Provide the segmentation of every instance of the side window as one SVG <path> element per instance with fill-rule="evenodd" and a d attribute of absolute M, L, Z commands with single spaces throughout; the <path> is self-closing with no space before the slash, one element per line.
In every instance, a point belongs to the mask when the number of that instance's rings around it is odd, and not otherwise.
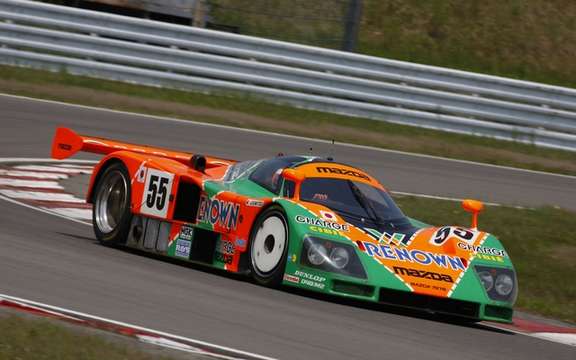
<path fill-rule="evenodd" d="M 294 197 L 295 187 L 295 183 L 292 181 L 286 180 L 284 183 L 283 192 L 283 196 L 287 198 L 292 198 Z"/>
<path fill-rule="evenodd" d="M 226 173 L 222 180 L 225 181 L 233 181 L 245 175 L 250 169 L 256 165 L 260 161 L 243 161 L 232 165 Z"/>

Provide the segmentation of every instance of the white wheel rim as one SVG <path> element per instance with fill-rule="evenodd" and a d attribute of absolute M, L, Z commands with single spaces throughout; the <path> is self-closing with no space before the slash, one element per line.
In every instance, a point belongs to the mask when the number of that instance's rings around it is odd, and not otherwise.
<path fill-rule="evenodd" d="M 284 221 L 280 218 L 276 216 L 270 216 L 263 221 L 254 238 L 252 248 L 252 258 L 253 264 L 258 272 L 263 273 L 269 273 L 280 264 L 286 243 L 286 233 Z"/>

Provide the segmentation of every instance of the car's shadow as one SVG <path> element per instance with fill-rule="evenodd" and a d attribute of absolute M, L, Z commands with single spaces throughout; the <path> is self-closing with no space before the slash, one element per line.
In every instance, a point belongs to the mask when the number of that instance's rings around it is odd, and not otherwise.
<path fill-rule="evenodd" d="M 452 325 L 480 329 L 493 332 L 510 335 L 514 335 L 513 332 L 487 325 L 480 322 L 475 322 L 449 315 L 439 314 L 417 309 L 372 302 L 367 302 L 359 300 L 333 296 L 329 294 L 319 293 L 291 287 L 283 286 L 280 290 L 291 294 L 304 297 L 352 307 L 381 312 L 402 316 L 437 322 L 448 323 Z"/>
<path fill-rule="evenodd" d="M 378 303 L 368 302 L 325 294 L 287 286 L 282 286 L 275 291 L 280 291 L 299 297 L 318 300 L 346 306 L 387 313 L 402 316 L 437 322 L 446 323 L 456 326 L 472 328 L 508 335 L 515 335 L 515 333 L 504 329 L 494 327 L 487 324 L 468 321 L 465 319 L 425 311 L 416 309 Z M 187 262 L 136 249 L 119 246 L 106 246 L 101 244 L 94 238 L 65 233 L 58 233 L 62 235 L 75 238 L 86 241 L 87 240 L 98 246 L 112 247 L 125 253 L 160 261 L 187 268 L 205 273 L 228 278 L 232 280 L 239 281 L 253 285 L 258 286 L 250 277 L 243 274 L 231 273 L 221 269 L 212 268 L 207 265 Z"/>

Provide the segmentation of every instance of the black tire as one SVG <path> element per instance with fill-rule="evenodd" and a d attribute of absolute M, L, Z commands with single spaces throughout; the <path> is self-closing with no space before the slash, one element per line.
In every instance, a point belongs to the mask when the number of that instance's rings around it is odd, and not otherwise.
<path fill-rule="evenodd" d="M 289 230 L 287 218 L 282 208 L 278 206 L 271 206 L 262 212 L 255 222 L 251 232 L 250 241 L 249 263 L 252 276 L 256 282 L 262 285 L 270 287 L 276 287 L 280 285 L 282 281 L 285 269 L 289 244 Z"/>
<path fill-rule="evenodd" d="M 93 197 L 93 227 L 97 240 L 102 244 L 109 246 L 125 244 L 130 228 L 132 217 L 130 206 L 131 200 L 131 190 L 130 177 L 128 171 L 123 163 L 114 163 L 106 168 L 96 184 Z"/>

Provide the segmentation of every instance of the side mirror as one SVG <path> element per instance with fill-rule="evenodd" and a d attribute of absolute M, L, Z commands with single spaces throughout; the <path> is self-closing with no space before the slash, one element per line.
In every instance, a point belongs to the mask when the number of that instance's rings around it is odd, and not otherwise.
<path fill-rule="evenodd" d="M 302 174 L 293 169 L 287 168 L 289 169 L 284 169 L 282 172 L 282 176 L 287 180 L 288 180 L 292 181 L 296 183 L 300 183 L 305 180 L 305 176 Z"/>
<path fill-rule="evenodd" d="M 299 200 L 300 189 L 301 183 L 305 180 L 305 176 L 294 169 L 291 169 L 287 168 L 289 169 L 284 169 L 282 172 L 282 177 L 286 180 L 293 182 L 295 185 L 294 194 L 294 198 L 295 200 Z"/>
<path fill-rule="evenodd" d="M 481 201 L 469 199 L 466 199 L 462 201 L 462 208 L 466 211 L 470 213 L 472 213 L 472 221 L 471 228 L 475 230 L 477 229 L 478 225 L 478 214 L 484 210 L 484 205 Z"/>

